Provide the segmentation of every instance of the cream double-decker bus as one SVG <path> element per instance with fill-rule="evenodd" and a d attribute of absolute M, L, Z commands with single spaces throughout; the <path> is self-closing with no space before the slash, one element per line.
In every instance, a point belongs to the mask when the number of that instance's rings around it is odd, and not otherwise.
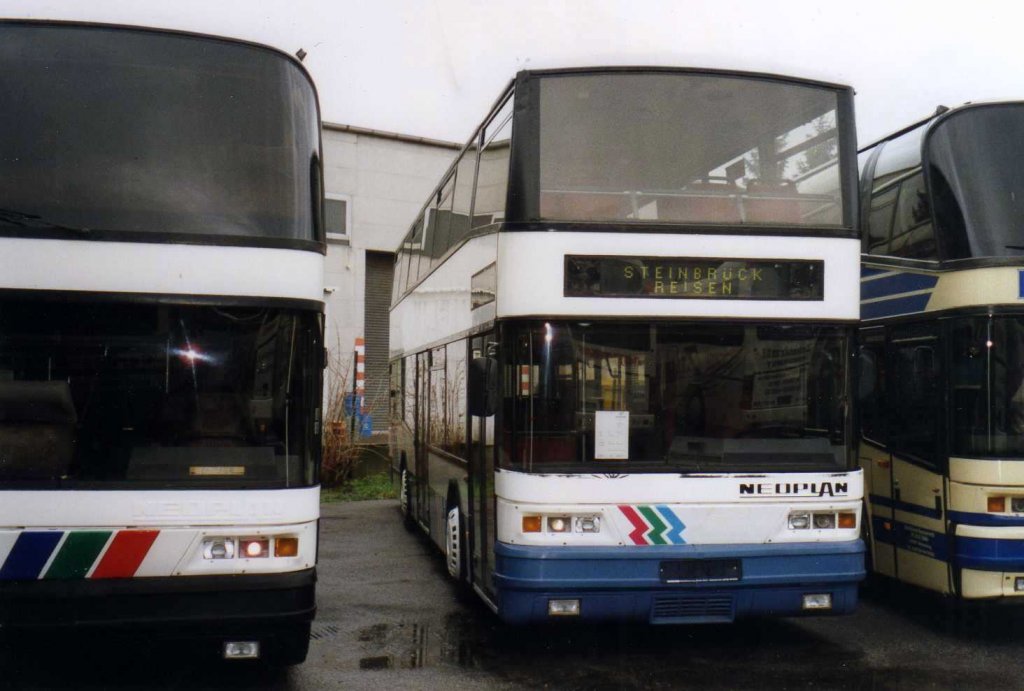
<path fill-rule="evenodd" d="M 451 576 L 472 587 L 507 622 L 564 618 L 636 620 L 658 623 L 729 621 L 741 616 L 840 613 L 853 609 L 864 570 L 860 535 L 861 473 L 854 464 L 850 393 L 851 347 L 858 317 L 859 243 L 856 224 L 856 159 L 850 88 L 769 75 L 660 67 L 522 71 L 503 94 L 431 195 L 398 251 L 391 318 L 393 454 L 406 522 L 427 532 L 445 554 Z"/>
<path fill-rule="evenodd" d="M 1024 173 L 1017 137 L 1024 134 L 1024 103 L 976 103 L 939 112 L 867 148 L 862 154 L 862 216 L 864 228 L 860 397 L 862 401 L 860 460 L 866 479 L 872 571 L 967 602 L 1014 603 L 1024 596 L 1024 239 L 1020 195 L 1024 195 Z"/>

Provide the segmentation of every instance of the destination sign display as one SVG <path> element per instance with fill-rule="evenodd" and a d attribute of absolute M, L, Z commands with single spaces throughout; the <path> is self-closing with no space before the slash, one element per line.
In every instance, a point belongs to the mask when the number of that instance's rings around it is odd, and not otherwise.
<path fill-rule="evenodd" d="M 591 256 L 567 255 L 565 259 L 564 292 L 565 297 L 619 297 L 820 301 L 824 299 L 824 263 L 820 260 L 791 260 L 724 258 Z"/>

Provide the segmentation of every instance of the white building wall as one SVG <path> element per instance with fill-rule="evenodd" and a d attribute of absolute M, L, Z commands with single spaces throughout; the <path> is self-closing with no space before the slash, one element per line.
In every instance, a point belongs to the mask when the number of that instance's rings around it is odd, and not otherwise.
<path fill-rule="evenodd" d="M 347 239 L 329 239 L 324 281 L 327 307 L 326 336 L 332 359 L 343 369 L 350 369 L 355 338 L 364 336 L 366 251 L 394 252 L 422 206 L 458 153 L 458 145 L 344 126 L 325 124 L 322 135 L 326 195 L 345 198 L 349 206 L 349 225 Z"/>

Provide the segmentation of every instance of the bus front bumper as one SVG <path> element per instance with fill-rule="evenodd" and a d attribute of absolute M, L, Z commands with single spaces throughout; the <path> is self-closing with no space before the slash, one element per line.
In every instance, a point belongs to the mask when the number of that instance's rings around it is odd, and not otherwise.
<path fill-rule="evenodd" d="M 865 577 L 863 541 L 756 545 L 701 545 L 630 547 L 528 547 L 497 543 L 494 579 L 500 617 L 511 624 L 557 619 L 628 620 L 670 624 L 726 622 L 742 617 L 759 615 L 848 614 L 856 606 L 858 582 Z M 724 561 L 739 565 L 738 578 L 673 582 L 662 574 L 676 562 L 707 563 Z M 816 596 L 811 601 L 820 605 L 825 594 L 830 605 L 808 608 L 805 596 Z"/>
<path fill-rule="evenodd" d="M 308 625 L 315 616 L 315 568 L 291 573 L 218 576 L 188 576 L 149 578 L 11 581 L 0 581 L 0 630 L 112 628 L 157 630 L 163 632 L 222 632 L 268 630 Z"/>

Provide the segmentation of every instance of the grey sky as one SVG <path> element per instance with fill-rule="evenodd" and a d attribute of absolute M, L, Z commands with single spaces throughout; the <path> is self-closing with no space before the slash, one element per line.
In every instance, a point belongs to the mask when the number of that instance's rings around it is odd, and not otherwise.
<path fill-rule="evenodd" d="M 993 0 L 926 3 L 868 0 L 846 3 L 751 0 L 523 0 L 508 2 L 476 0 L 102 0 L 0 0 L 0 16 L 71 19 L 184 29 L 263 42 L 293 53 L 301 47 L 309 54 L 305 62 L 318 84 L 325 121 L 457 141 L 465 139 L 503 85 L 520 69 L 605 64 L 704 66 L 790 74 L 850 84 L 856 88 L 860 140 L 864 143 L 933 110 L 936 105 L 1003 98 L 1024 98 L 1024 51 L 1019 47 L 1024 5 Z"/>

